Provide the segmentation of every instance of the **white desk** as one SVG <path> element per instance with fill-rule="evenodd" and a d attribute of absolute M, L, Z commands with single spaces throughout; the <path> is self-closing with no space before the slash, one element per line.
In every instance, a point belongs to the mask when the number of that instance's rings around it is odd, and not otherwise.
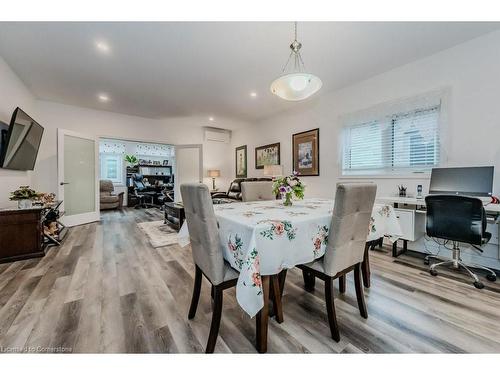
<path fill-rule="evenodd" d="M 412 205 L 416 206 L 425 207 L 425 199 L 423 198 L 421 199 L 405 197 L 398 197 L 380 197 L 375 200 L 381 203 L 403 205 Z M 500 214 L 500 204 L 495 204 L 489 203 L 484 205 L 485 211 L 492 214 Z"/>
<path fill-rule="evenodd" d="M 398 253 L 397 246 L 397 241 L 394 242 L 393 247 L 393 256 L 397 256 L 407 250 L 407 245 L 408 241 L 415 241 L 424 235 L 425 231 L 425 217 L 426 213 L 425 208 L 425 198 L 419 199 L 415 198 L 392 196 L 394 197 L 382 197 L 376 198 L 376 201 L 380 203 L 389 204 L 393 205 L 397 214 L 399 213 L 398 218 L 404 234 L 401 238 L 403 241 L 403 251 Z M 484 207 L 489 219 L 488 221 L 498 225 L 498 229 L 500 234 L 500 204 L 486 203 Z M 499 240 L 498 249 L 498 257 L 500 260 L 500 242 Z"/>

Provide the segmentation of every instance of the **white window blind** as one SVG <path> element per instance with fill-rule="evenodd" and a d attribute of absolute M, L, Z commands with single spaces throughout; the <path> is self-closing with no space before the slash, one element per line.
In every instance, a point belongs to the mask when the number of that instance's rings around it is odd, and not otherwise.
<path fill-rule="evenodd" d="M 365 116 L 363 120 L 345 127 L 343 131 L 342 143 L 342 164 L 343 174 L 369 174 L 373 173 L 416 172 L 426 171 L 438 165 L 440 148 L 439 132 L 440 104 L 433 104 L 409 109 L 407 105 L 404 110 L 376 116 Z"/>
<path fill-rule="evenodd" d="M 101 179 L 110 180 L 115 183 L 120 184 L 124 184 L 123 177 L 123 155 L 119 154 L 111 154 L 101 153 L 100 156 L 101 169 L 100 167 Z"/>

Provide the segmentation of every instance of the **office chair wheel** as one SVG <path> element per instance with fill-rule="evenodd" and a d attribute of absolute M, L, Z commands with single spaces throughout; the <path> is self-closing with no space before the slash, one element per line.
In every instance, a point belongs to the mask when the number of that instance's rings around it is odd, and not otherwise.
<path fill-rule="evenodd" d="M 437 276 L 438 274 L 438 272 L 436 270 L 432 269 L 430 270 L 429 271 L 432 276 Z"/>
<path fill-rule="evenodd" d="M 483 283 L 479 281 L 476 281 L 472 284 L 478 289 L 482 289 L 484 288 L 484 284 Z"/>
<path fill-rule="evenodd" d="M 497 279 L 496 275 L 491 274 L 487 274 L 486 278 L 488 278 L 486 279 L 492 282 L 495 282 Z"/>

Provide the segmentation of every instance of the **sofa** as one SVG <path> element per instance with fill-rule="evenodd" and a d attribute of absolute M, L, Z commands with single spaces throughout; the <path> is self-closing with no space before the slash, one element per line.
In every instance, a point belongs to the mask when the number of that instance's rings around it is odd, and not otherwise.
<path fill-rule="evenodd" d="M 272 178 L 238 178 L 233 180 L 230 184 L 228 191 L 225 193 L 223 192 L 213 193 L 212 196 L 213 203 L 225 203 L 231 201 L 242 201 L 242 194 L 241 183 L 244 182 L 267 181 L 272 181 Z"/>
<path fill-rule="evenodd" d="M 122 192 L 118 194 L 114 194 L 114 186 L 112 180 L 100 180 L 100 210 L 121 209 L 123 205 L 123 199 L 124 193 Z"/>

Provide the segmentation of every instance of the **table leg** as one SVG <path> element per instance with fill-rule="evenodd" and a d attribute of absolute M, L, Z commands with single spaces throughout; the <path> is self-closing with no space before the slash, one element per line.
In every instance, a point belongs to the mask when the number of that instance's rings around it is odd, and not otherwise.
<path fill-rule="evenodd" d="M 264 304 L 263 308 L 258 312 L 256 320 L 256 347 L 259 353 L 266 353 L 267 351 L 268 320 L 269 316 L 269 296 L 270 280 L 270 276 L 266 275 L 261 277 L 263 294 Z"/>
<path fill-rule="evenodd" d="M 272 275 L 271 278 L 270 294 L 272 295 L 272 299 L 270 296 L 273 305 L 272 314 L 275 318 L 278 323 L 283 323 L 283 313 L 281 299 L 281 295 L 279 279 L 279 275 Z"/>
<path fill-rule="evenodd" d="M 402 239 L 403 243 L 403 247 L 401 251 L 398 251 L 398 247 L 397 246 L 398 240 L 395 240 L 393 244 L 392 252 L 392 256 L 395 257 L 397 257 L 407 251 L 408 240 Z"/>

